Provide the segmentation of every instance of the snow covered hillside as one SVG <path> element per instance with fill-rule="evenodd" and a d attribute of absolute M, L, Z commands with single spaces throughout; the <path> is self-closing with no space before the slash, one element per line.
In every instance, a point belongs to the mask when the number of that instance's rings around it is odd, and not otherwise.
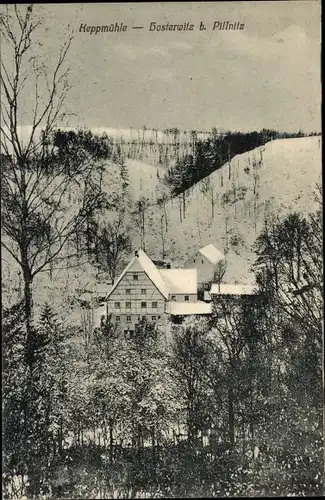
<path fill-rule="evenodd" d="M 159 189 L 159 178 L 163 178 L 165 174 L 165 170 L 163 167 L 152 165 L 136 160 L 130 159 L 126 159 L 125 164 L 127 168 L 127 172 L 129 184 L 129 190 L 132 200 L 137 201 L 141 196 L 149 199 L 150 203 L 155 203 Z M 103 188 L 108 192 L 122 193 L 122 186 L 121 169 L 119 165 L 109 162 L 106 169 Z"/>
<path fill-rule="evenodd" d="M 175 265 L 182 265 L 190 254 L 199 247 L 211 242 L 222 251 L 227 252 L 228 269 L 224 280 L 229 282 L 250 281 L 249 268 L 254 260 L 252 247 L 265 221 L 273 213 L 283 214 L 294 210 L 305 214 L 314 210 L 316 205 L 313 194 L 316 183 L 321 181 L 321 137 L 308 137 L 303 138 L 276 140 L 254 150 L 234 157 L 231 161 L 186 192 L 184 217 L 184 200 L 180 197 L 169 202 L 166 206 L 166 223 L 162 209 L 156 207 L 147 218 L 147 226 L 146 250 L 152 257 L 161 258 L 164 239 L 165 254 L 173 260 Z"/>

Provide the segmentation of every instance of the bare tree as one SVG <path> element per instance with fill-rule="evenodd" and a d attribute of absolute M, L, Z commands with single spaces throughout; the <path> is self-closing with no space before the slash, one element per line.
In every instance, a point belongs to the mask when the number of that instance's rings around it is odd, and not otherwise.
<path fill-rule="evenodd" d="M 162 248 L 161 246 L 162 254 L 162 258 L 164 261 L 166 254 L 166 250 L 165 246 L 166 240 L 165 221 L 165 217 L 164 213 L 160 212 L 159 217 L 159 227 L 158 229 L 161 240 L 161 242 Z"/>
<path fill-rule="evenodd" d="M 201 191 L 204 195 L 206 197 L 211 201 L 211 215 L 213 219 L 214 217 L 214 208 L 216 204 L 218 198 L 214 190 L 214 187 L 211 182 L 210 177 L 206 177 L 201 181 L 200 185 Z"/>
<path fill-rule="evenodd" d="M 163 216 L 165 224 L 165 232 L 168 232 L 168 219 L 166 207 L 168 200 L 169 202 L 169 197 L 167 193 L 166 192 L 162 192 L 159 196 L 157 194 L 157 205 L 163 213 Z"/>
<path fill-rule="evenodd" d="M 109 156 L 110 148 L 105 138 L 94 138 L 90 132 L 70 132 L 58 131 L 57 127 L 65 121 L 67 114 L 64 110 L 64 103 L 69 89 L 66 59 L 73 37 L 71 32 L 61 47 L 53 71 L 49 74 L 41 57 L 35 55 L 34 45 L 37 40 L 37 30 L 41 25 L 41 19 L 36 19 L 33 6 L 7 7 L 0 20 L 0 25 L 3 49 L 9 56 L 8 60 L 2 59 L 0 81 L 2 89 L 1 98 L 1 148 L 3 152 L 1 170 L 2 192 L 2 245 L 21 268 L 24 282 L 24 296 L 27 336 L 27 361 L 32 363 L 32 332 L 33 308 L 32 285 L 35 276 L 54 263 L 67 258 L 72 235 L 82 226 L 89 215 L 104 202 L 101 187 L 103 168 L 101 161 Z M 26 82 L 31 82 L 34 77 L 34 95 L 27 94 L 33 105 L 27 137 L 21 135 L 21 114 L 27 98 L 23 91 L 27 91 Z"/>
<path fill-rule="evenodd" d="M 229 249 L 229 243 L 228 239 L 229 235 L 229 211 L 230 195 L 230 191 L 226 191 L 222 196 L 222 198 L 221 202 L 224 212 L 225 232 L 225 243 L 224 254 L 228 253 Z"/>
<path fill-rule="evenodd" d="M 250 344 L 254 342 L 256 332 L 256 323 L 258 299 L 253 296 L 233 296 L 219 295 L 217 300 L 213 301 L 213 311 L 210 320 L 210 325 L 214 339 L 214 348 L 218 358 L 222 360 L 226 370 L 228 383 L 227 392 L 228 413 L 227 418 L 228 435 L 229 443 L 232 448 L 235 443 L 236 431 L 236 407 L 238 403 L 240 387 L 243 382 L 238 376 L 241 364 L 245 356 L 245 352 Z"/>
<path fill-rule="evenodd" d="M 213 279 L 213 282 L 218 284 L 219 286 L 219 293 L 220 291 L 220 286 L 225 275 L 227 268 L 227 261 L 223 259 L 218 262 L 215 268 Z"/>
<path fill-rule="evenodd" d="M 99 262 L 103 268 L 107 270 L 112 283 L 115 281 L 119 268 L 124 261 L 124 258 L 130 253 L 131 249 L 130 227 L 125 224 L 124 213 L 119 213 L 117 219 L 104 225 L 99 231 L 98 238 L 98 245 L 97 250 Z"/>
<path fill-rule="evenodd" d="M 141 242 L 141 247 L 145 252 L 145 221 L 146 217 L 145 215 L 147 212 L 150 206 L 148 198 L 146 198 L 142 196 L 139 200 L 137 200 L 135 209 L 132 213 L 134 217 L 135 222 L 140 226 Z"/>

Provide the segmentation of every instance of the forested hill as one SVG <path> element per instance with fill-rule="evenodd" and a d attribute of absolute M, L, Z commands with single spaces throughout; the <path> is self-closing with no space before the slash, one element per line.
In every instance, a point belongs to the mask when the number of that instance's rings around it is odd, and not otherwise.
<path fill-rule="evenodd" d="M 228 267 L 226 281 L 231 282 L 249 279 L 249 268 L 255 257 L 252 246 L 265 223 L 273 218 L 295 211 L 304 214 L 314 210 L 316 205 L 314 194 L 317 182 L 321 182 L 321 137 L 303 137 L 292 139 L 281 139 L 275 140 L 253 150 L 236 156 L 205 178 L 178 196 L 147 211 L 145 232 L 146 236 L 146 248 L 150 254 L 157 258 L 167 256 L 180 266 L 197 247 L 212 243 L 227 255 Z"/>
<path fill-rule="evenodd" d="M 195 184 L 231 160 L 235 156 L 252 150 L 263 145 L 272 140 L 280 139 L 297 138 L 307 136 L 301 131 L 294 133 L 284 133 L 269 129 L 265 129 L 246 133 L 229 131 L 224 133 L 218 133 L 215 129 L 210 137 L 203 139 L 198 139 L 193 150 L 193 154 L 188 154 L 182 157 L 178 157 L 174 165 L 170 166 L 166 175 L 165 179 L 171 189 L 172 193 L 176 195 L 182 193 Z M 310 135 L 317 135 L 316 132 Z"/>

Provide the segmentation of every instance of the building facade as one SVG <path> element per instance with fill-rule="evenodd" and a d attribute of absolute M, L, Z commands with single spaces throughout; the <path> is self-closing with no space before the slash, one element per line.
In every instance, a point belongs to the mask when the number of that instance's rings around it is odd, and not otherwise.
<path fill-rule="evenodd" d="M 184 264 L 184 268 L 195 268 L 197 271 L 197 280 L 199 286 L 205 283 L 213 280 L 216 269 L 217 264 L 225 259 L 224 255 L 212 244 L 209 244 L 197 250 Z"/>
<path fill-rule="evenodd" d="M 197 274 L 195 269 L 159 269 L 143 250 L 138 250 L 134 256 L 110 290 L 105 299 L 107 309 L 102 314 L 110 315 L 113 323 L 117 325 L 123 330 L 128 330 L 132 332 L 139 321 L 144 318 L 149 322 L 161 325 L 165 323 L 169 314 L 168 306 L 169 302 L 175 302 L 189 304 L 197 302 Z"/>

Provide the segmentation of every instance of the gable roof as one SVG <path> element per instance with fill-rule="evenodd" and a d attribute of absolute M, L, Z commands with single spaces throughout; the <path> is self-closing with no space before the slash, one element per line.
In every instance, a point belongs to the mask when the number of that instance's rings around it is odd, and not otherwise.
<path fill-rule="evenodd" d="M 111 295 L 127 272 L 134 270 L 143 270 L 151 281 L 165 298 L 168 299 L 168 289 L 165 282 L 156 266 L 146 254 L 143 250 L 139 250 L 135 256 L 131 260 L 122 273 L 116 281 L 107 295 L 106 300 Z"/>
<path fill-rule="evenodd" d="M 181 294 L 197 294 L 197 269 L 161 269 L 160 272 L 163 278 L 170 293 Z"/>
<path fill-rule="evenodd" d="M 213 283 L 211 287 L 210 294 L 213 295 L 254 295 L 258 292 L 256 292 L 256 287 L 252 285 L 227 284 L 217 284 Z M 220 289 L 219 291 L 219 287 L 220 285 Z"/>
<path fill-rule="evenodd" d="M 211 243 L 199 249 L 198 252 L 202 254 L 210 263 L 214 265 L 216 264 L 221 260 L 225 258 L 224 255 Z"/>

